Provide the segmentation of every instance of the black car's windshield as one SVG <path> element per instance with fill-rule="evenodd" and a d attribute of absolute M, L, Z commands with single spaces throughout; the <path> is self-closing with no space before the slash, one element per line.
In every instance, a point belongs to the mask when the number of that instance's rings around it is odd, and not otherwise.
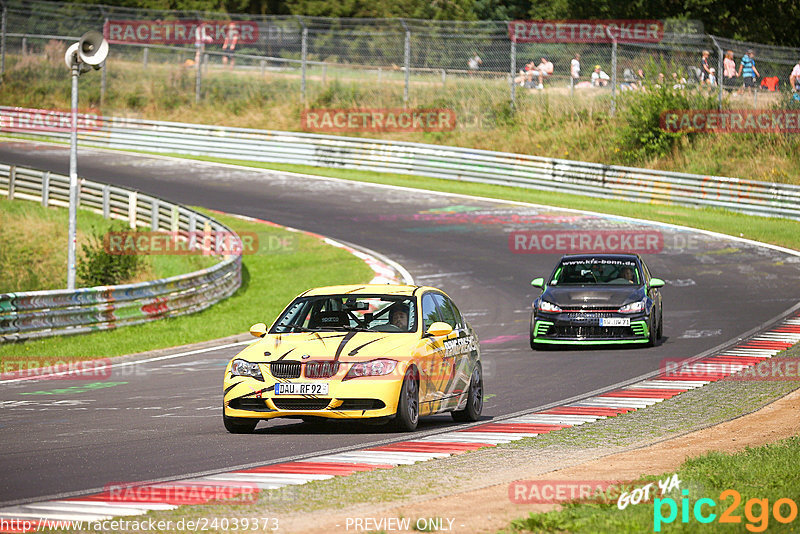
<path fill-rule="evenodd" d="M 623 258 L 589 258 L 587 259 L 566 259 L 562 261 L 554 272 L 549 284 L 554 286 L 569 285 L 641 285 L 642 277 L 635 261 Z"/>
<path fill-rule="evenodd" d="M 360 330 L 382 332 L 415 332 L 417 328 L 415 298 L 390 295 L 345 295 L 326 295 L 303 297 L 298 298 L 287 307 L 272 327 L 269 333 L 282 333 Z"/>

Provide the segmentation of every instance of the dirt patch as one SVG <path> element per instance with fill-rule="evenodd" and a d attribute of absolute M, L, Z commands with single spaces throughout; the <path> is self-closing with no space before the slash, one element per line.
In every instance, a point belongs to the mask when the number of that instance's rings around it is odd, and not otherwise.
<path fill-rule="evenodd" d="M 404 532 L 398 525 L 398 518 L 409 518 L 412 530 L 419 519 L 421 527 L 429 518 L 439 522 L 441 532 L 474 533 L 494 532 L 507 526 L 511 520 L 554 508 L 548 504 L 524 505 L 512 503 L 509 498 L 509 484 L 517 480 L 633 480 L 642 475 L 675 471 L 686 459 L 714 451 L 734 453 L 749 447 L 756 447 L 800 434 L 800 389 L 755 412 L 721 424 L 673 438 L 641 446 L 630 447 L 625 451 L 604 456 L 596 451 L 591 459 L 563 469 L 555 468 L 551 457 L 545 465 L 535 462 L 476 478 L 470 487 L 441 497 L 410 501 L 352 506 L 345 511 L 333 510 L 281 517 L 281 531 L 312 533 L 375 531 Z"/>

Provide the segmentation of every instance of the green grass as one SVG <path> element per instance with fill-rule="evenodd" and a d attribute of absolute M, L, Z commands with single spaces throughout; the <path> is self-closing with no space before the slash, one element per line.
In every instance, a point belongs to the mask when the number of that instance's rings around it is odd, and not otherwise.
<path fill-rule="evenodd" d="M 501 199 L 597 212 L 687 226 L 721 233 L 794 249 L 800 251 L 800 221 L 745 215 L 721 209 L 705 208 L 692 208 L 661 204 L 639 203 L 533 190 L 496 185 L 461 182 L 424 177 L 356 170 L 328 168 L 299 165 L 252 162 L 214 158 L 176 156 L 208 161 L 293 172 L 312 174 L 365 182 L 393 185 Z"/>
<path fill-rule="evenodd" d="M 518 87 L 514 112 L 509 105 L 509 87 L 505 78 L 488 79 L 450 76 L 443 84 L 439 75 L 412 75 L 407 105 L 411 108 L 446 108 L 455 112 L 457 128 L 448 132 L 355 133 L 351 135 L 467 147 L 612 164 L 618 164 L 710 175 L 721 175 L 772 182 L 800 183 L 800 139 L 795 135 L 767 134 L 701 134 L 682 137 L 673 149 L 640 157 L 626 149 L 623 133 L 632 121 L 639 92 L 620 93 L 615 116 L 610 116 L 610 91 L 589 89 L 571 94 L 564 80 L 553 81 L 545 91 L 529 91 Z M 308 75 L 306 102 L 302 101 L 298 70 L 260 74 L 259 70 L 225 70 L 216 62 L 203 74 L 203 99 L 195 104 L 195 71 L 177 65 L 171 55 L 168 63 L 152 60 L 144 71 L 138 58 L 127 58 L 114 53 L 108 62 L 106 95 L 101 106 L 99 73 L 80 77 L 81 108 L 100 109 L 103 115 L 292 131 L 303 130 L 301 114 L 304 108 L 404 108 L 404 89 L 399 70 L 383 69 L 380 84 L 374 70 L 355 71 L 351 69 L 329 67 L 324 83 L 319 69 L 311 68 Z M 32 54 L 24 57 L 9 54 L 0 104 L 45 109 L 69 109 L 70 79 L 64 72 L 63 51 L 56 42 L 46 46 L 46 58 Z M 759 94 L 756 107 L 766 109 L 795 105 L 787 94 Z M 725 98 L 726 109 L 752 108 L 752 97 L 734 94 Z"/>
<path fill-rule="evenodd" d="M 330 246 L 313 237 L 258 223 L 205 211 L 237 232 L 257 232 L 260 245 L 259 253 L 243 256 L 242 287 L 231 297 L 199 313 L 108 331 L 76 336 L 52 338 L 22 343 L 0 345 L 0 357 L 68 357 L 72 359 L 88 359 L 121 355 L 209 340 L 245 332 L 256 322 L 270 323 L 290 300 L 301 292 L 316 286 L 350 283 L 362 283 L 371 279 L 373 273 L 365 263 L 344 250 Z M 267 250 L 269 243 L 277 243 L 281 238 L 287 246 L 282 250 Z"/>
<path fill-rule="evenodd" d="M 61 207 L 43 208 L 40 203 L 21 199 L 10 201 L 3 197 L 0 201 L 0 241 L 3 245 L 0 249 L 0 293 L 66 288 L 67 284 L 67 237 L 68 209 Z M 169 277 L 190 272 L 211 266 L 218 261 L 213 258 L 198 256 L 155 255 L 143 257 L 144 261 L 140 270 L 128 283 Z M 106 233 L 112 223 L 100 215 L 85 209 L 79 209 L 77 219 L 77 245 L 78 263 L 82 257 L 82 246 L 93 233 Z"/>
<path fill-rule="evenodd" d="M 713 452 L 685 461 L 677 471 L 681 484 L 681 491 L 676 490 L 663 496 L 656 495 L 654 502 L 626 506 L 624 510 L 619 510 L 616 502 L 569 503 L 559 510 L 545 513 L 533 514 L 526 518 L 515 520 L 505 532 L 550 532 L 597 533 L 654 532 L 657 511 L 669 518 L 670 508 L 667 499 L 674 499 L 677 515 L 672 523 L 660 525 L 660 532 L 715 532 L 719 530 L 741 532 L 747 530 L 757 532 L 768 528 L 770 532 L 795 532 L 800 522 L 796 519 L 788 524 L 780 524 L 772 515 L 774 503 L 780 499 L 787 498 L 798 504 L 800 493 L 797 486 L 797 460 L 800 456 L 800 435 L 780 442 L 746 450 L 733 455 L 719 452 Z M 712 508 L 707 504 L 702 507 L 703 514 L 716 513 L 716 520 L 706 525 L 697 521 L 692 513 L 695 503 L 702 498 L 712 499 L 717 505 Z M 740 516 L 740 524 L 720 524 L 719 519 L 724 510 L 731 506 L 731 516 Z M 741 503 L 733 510 L 733 497 L 721 496 L 722 491 L 735 490 L 741 497 Z M 683 490 L 688 491 L 688 521 L 682 522 Z M 663 473 L 656 476 L 642 477 L 644 483 L 670 478 L 673 473 Z M 768 500 L 769 508 L 765 510 L 759 504 L 749 503 L 751 499 Z M 781 514 L 789 516 L 789 505 L 783 505 Z"/>

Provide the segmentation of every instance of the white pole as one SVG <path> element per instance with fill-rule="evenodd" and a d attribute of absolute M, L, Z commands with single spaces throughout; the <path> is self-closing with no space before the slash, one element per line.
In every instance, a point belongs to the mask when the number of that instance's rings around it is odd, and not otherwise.
<path fill-rule="evenodd" d="M 78 189 L 77 166 L 77 119 L 79 63 L 74 61 L 71 68 L 72 76 L 71 107 L 70 161 L 69 168 L 70 181 L 69 192 L 69 214 L 68 237 L 68 260 L 67 289 L 75 290 L 76 264 L 76 236 Z"/>

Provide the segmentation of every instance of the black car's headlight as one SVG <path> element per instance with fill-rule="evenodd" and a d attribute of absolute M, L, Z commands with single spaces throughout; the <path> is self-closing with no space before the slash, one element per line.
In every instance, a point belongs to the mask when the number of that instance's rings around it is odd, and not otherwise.
<path fill-rule="evenodd" d="M 258 364 L 249 362 L 242 359 L 237 359 L 232 362 L 231 371 L 232 376 L 245 376 L 254 378 L 263 381 L 263 377 Z"/>
<path fill-rule="evenodd" d="M 642 300 L 633 302 L 625 305 L 617 310 L 621 313 L 639 313 L 645 311 L 647 302 L 645 298 Z"/>
<path fill-rule="evenodd" d="M 547 301 L 541 300 L 538 305 L 538 310 L 545 312 L 556 313 L 562 312 L 562 309 L 558 306 Z"/>

